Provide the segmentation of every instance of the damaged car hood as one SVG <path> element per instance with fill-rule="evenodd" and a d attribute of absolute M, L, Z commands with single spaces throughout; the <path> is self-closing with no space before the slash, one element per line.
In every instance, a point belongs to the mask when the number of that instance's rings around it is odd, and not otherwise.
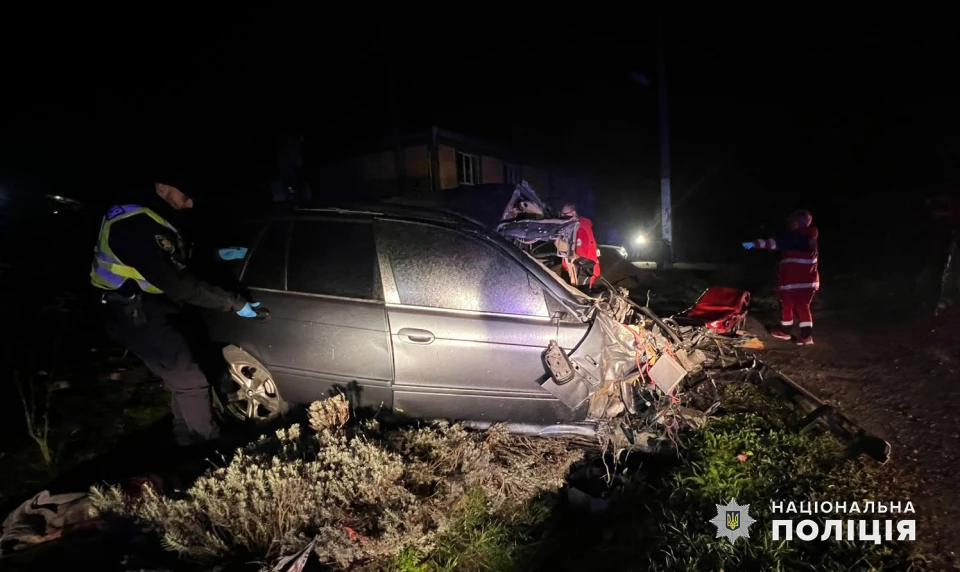
<path fill-rule="evenodd" d="M 576 235 L 580 224 L 578 218 L 558 218 L 553 216 L 550 210 L 525 180 L 517 184 L 511 197 L 504 209 L 501 221 L 496 227 L 496 232 L 505 237 L 525 245 L 529 245 L 551 241 L 556 244 L 558 256 L 568 259 L 573 253 Z"/>
<path fill-rule="evenodd" d="M 525 244 L 529 244 L 554 240 L 559 237 L 567 237 L 571 239 L 575 236 L 576 230 L 579 225 L 579 221 L 575 219 L 526 219 L 524 220 L 513 220 L 502 222 L 496 227 L 496 231 L 503 236 L 510 239 L 517 240 Z"/>

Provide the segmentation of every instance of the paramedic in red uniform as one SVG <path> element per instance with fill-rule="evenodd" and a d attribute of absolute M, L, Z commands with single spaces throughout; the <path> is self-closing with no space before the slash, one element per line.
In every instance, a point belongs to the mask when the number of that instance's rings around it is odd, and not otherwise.
<path fill-rule="evenodd" d="M 745 249 L 754 249 L 777 250 L 782 252 L 777 274 L 777 289 L 782 311 L 782 328 L 772 333 L 775 338 L 786 340 L 792 339 L 790 333 L 796 317 L 801 334 L 797 341 L 797 345 L 813 345 L 811 303 L 816 292 L 819 288 L 818 259 L 818 229 L 812 225 L 812 217 L 809 212 L 801 210 L 789 215 L 787 232 L 773 238 L 742 243 Z"/>
<path fill-rule="evenodd" d="M 592 222 L 589 218 L 579 217 L 579 226 L 576 237 L 576 242 L 575 253 L 576 257 L 582 257 L 593 261 L 593 269 L 592 276 L 589 281 L 589 287 L 593 287 L 597 277 L 600 275 L 600 267 L 597 244 L 593 231 Z M 566 218 L 578 217 L 576 205 L 572 204 L 565 204 L 561 211 L 561 217 Z M 566 258 L 562 262 L 563 269 L 569 273 Z"/>

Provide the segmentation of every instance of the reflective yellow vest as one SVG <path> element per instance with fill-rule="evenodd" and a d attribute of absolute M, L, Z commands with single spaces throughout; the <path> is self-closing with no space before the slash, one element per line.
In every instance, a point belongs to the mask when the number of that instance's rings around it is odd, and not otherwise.
<path fill-rule="evenodd" d="M 123 264 L 114 254 L 110 248 L 109 243 L 110 229 L 114 223 L 139 214 L 147 215 L 159 224 L 177 233 L 176 228 L 166 221 L 152 210 L 138 205 L 119 205 L 111 208 L 103 219 L 100 230 L 98 243 L 94 249 L 94 256 L 90 276 L 92 285 L 105 290 L 116 290 L 128 279 L 134 280 L 142 290 L 147 293 L 159 294 L 163 292 L 148 282 L 135 268 Z"/>

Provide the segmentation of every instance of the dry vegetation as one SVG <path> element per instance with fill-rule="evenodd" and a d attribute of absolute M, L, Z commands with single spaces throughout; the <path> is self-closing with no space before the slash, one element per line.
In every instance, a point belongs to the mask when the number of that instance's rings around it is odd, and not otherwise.
<path fill-rule="evenodd" d="M 580 459 L 581 452 L 568 450 L 565 442 L 509 436 L 500 427 L 481 433 L 450 425 L 384 430 L 375 423 L 345 426 L 347 407 L 341 396 L 310 407 L 310 430 L 295 425 L 251 444 L 238 452 L 229 465 L 200 478 L 181 498 L 171 499 L 149 489 L 139 500 L 127 500 L 118 488 L 95 491 L 96 503 L 104 510 L 136 518 L 161 533 L 167 547 L 195 559 L 218 559 L 230 556 L 270 561 L 301 548 L 314 539 L 320 561 L 342 570 L 360 563 L 387 561 L 403 549 L 430 551 L 440 535 L 457 523 L 459 508 L 470 495 L 482 494 L 493 514 L 527 502 L 542 491 L 561 487 L 571 464 Z"/>
<path fill-rule="evenodd" d="M 103 510 L 134 518 L 163 537 L 166 546 L 200 565 L 258 561 L 268 566 L 285 557 L 310 548 L 329 569 L 402 571 L 586 569 L 713 570 L 942 570 L 912 542 L 872 543 L 841 541 L 783 543 L 771 540 L 771 501 L 905 499 L 882 468 L 846 458 L 841 444 L 829 434 L 792 432 L 798 413 L 749 384 L 734 384 L 723 389 L 724 416 L 681 435 L 680 457 L 642 457 L 623 465 L 605 511 L 595 514 L 559 495 L 573 464 L 582 469 L 601 462 L 569 449 L 564 441 L 510 436 L 500 426 L 481 433 L 455 425 L 386 429 L 374 423 L 347 423 L 350 408 L 340 397 L 311 406 L 309 427 L 292 426 L 244 447 L 227 466 L 203 475 L 181 498 L 169 498 L 148 489 L 140 499 L 127 499 L 119 489 L 95 490 L 95 503 Z M 751 505 L 757 523 L 748 541 L 728 543 L 709 522 L 718 501 L 733 498 Z"/>

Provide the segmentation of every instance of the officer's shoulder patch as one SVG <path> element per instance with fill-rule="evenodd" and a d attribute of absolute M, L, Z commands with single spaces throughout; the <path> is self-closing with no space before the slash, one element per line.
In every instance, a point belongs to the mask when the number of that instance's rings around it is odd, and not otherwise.
<path fill-rule="evenodd" d="M 116 217 L 124 213 L 125 211 L 122 206 L 117 205 L 112 207 L 108 212 L 106 216 L 107 220 L 111 220 Z"/>
<path fill-rule="evenodd" d="M 162 234 L 156 234 L 155 237 L 157 243 L 160 248 L 164 251 L 171 254 L 175 251 L 175 247 L 171 240 L 166 235 Z"/>

